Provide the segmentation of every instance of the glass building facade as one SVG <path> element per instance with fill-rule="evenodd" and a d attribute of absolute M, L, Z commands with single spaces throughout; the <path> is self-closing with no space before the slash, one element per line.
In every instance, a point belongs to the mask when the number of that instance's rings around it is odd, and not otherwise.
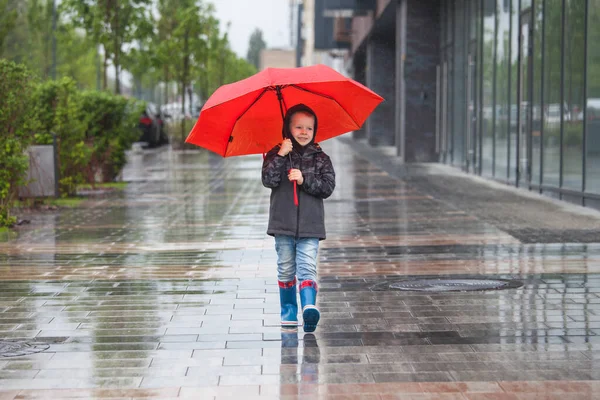
<path fill-rule="evenodd" d="M 440 2 L 440 61 L 437 68 L 436 133 L 439 138 L 438 154 L 441 161 L 464 169 L 469 172 L 582 205 L 600 209 L 600 0 L 449 0 Z"/>

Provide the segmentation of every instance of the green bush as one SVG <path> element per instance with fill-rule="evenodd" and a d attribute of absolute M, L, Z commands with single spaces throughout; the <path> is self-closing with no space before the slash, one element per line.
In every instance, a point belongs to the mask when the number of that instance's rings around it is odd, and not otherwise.
<path fill-rule="evenodd" d="M 563 141 L 565 146 L 573 147 L 582 145 L 583 137 L 583 126 L 582 121 L 575 121 L 573 122 L 569 121 L 564 123 L 563 134 Z M 560 124 L 554 124 L 552 125 L 546 125 L 544 131 L 544 144 L 547 146 L 558 146 L 560 142 Z"/>
<path fill-rule="evenodd" d="M 507 138 L 507 136 L 509 125 L 508 121 L 504 120 L 497 120 L 496 123 L 496 128 L 495 135 L 496 133 L 496 138 L 505 139 Z"/>
<path fill-rule="evenodd" d="M 565 124 L 564 131 L 564 137 L 565 145 L 570 147 L 581 146 L 583 141 L 583 121 L 576 121 L 570 122 Z"/>
<path fill-rule="evenodd" d="M 41 132 L 35 135 L 36 144 L 52 144 L 52 138 L 51 133 L 55 133 L 57 137 L 57 149 L 60 177 L 59 181 L 60 191 L 63 196 L 75 195 L 77 184 L 84 183 L 84 171 L 91 157 L 91 152 L 85 143 L 85 132 L 88 117 L 84 113 L 80 104 L 82 95 L 77 91 L 75 81 L 70 78 L 64 78 L 54 81 L 47 81 L 39 85 L 34 95 L 34 102 L 42 127 Z"/>
<path fill-rule="evenodd" d="M 91 157 L 86 169 L 86 179 L 88 183 L 94 183 L 99 177 L 102 182 L 112 181 L 125 164 L 126 160 L 125 152 L 139 137 L 137 126 L 139 118 L 146 104 L 136 102 L 114 95 L 103 92 L 91 91 L 81 92 L 81 107 L 86 116 L 86 132 L 85 141 L 91 152 Z"/>
<path fill-rule="evenodd" d="M 32 104 L 32 94 L 35 89 L 35 77 L 23 66 L 0 59 L 0 194 L 0 226 L 10 226 L 15 222 L 15 218 L 10 215 L 10 210 L 17 196 L 18 186 L 24 183 L 25 176 L 28 166 L 28 160 L 25 151 L 39 127 L 39 121 L 36 115 L 36 111 Z"/>

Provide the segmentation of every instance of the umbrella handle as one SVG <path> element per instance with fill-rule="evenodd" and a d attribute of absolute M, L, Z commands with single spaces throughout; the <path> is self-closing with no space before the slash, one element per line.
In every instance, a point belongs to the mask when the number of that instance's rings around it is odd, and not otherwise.
<path fill-rule="evenodd" d="M 293 182 L 294 198 L 294 202 L 295 206 L 298 206 L 297 186 L 297 181 L 295 181 Z"/>
<path fill-rule="evenodd" d="M 294 202 L 295 206 L 298 206 L 297 186 L 297 182 L 295 179 L 293 182 Z M 291 171 L 291 169 L 287 172 Z"/>

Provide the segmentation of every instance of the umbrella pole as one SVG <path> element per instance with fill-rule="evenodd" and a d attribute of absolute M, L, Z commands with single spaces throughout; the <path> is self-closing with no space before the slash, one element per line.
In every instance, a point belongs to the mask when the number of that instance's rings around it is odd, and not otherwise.
<path fill-rule="evenodd" d="M 283 108 L 284 104 L 283 96 L 281 90 L 281 86 L 276 86 L 276 91 L 280 109 L 281 114 L 283 123 L 285 124 L 285 116 Z M 295 206 L 298 206 L 297 186 L 297 182 L 295 180 L 293 183 L 294 198 L 294 202 Z M 293 169 L 292 159 L 291 156 L 291 152 L 287 154 L 289 155 L 290 165 Z M 285 134 L 284 136 L 285 128 L 284 126 L 282 130 L 282 136 L 284 140 L 285 138 Z"/>
<path fill-rule="evenodd" d="M 276 92 L 279 104 L 282 120 L 283 122 L 285 119 L 285 114 L 283 109 L 284 99 L 283 101 L 283 96 L 281 90 L 281 86 L 276 86 Z M 282 136 L 284 131 L 282 129 Z"/>

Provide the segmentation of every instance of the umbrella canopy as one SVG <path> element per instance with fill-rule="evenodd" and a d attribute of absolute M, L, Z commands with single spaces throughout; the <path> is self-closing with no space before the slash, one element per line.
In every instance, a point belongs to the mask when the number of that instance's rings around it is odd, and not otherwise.
<path fill-rule="evenodd" d="M 224 157 L 251 154 L 265 153 L 282 140 L 283 115 L 288 107 L 303 102 L 317 113 L 319 124 L 316 140 L 322 141 L 360 128 L 369 115 L 384 98 L 357 82 L 324 65 L 318 65 L 309 67 L 291 68 L 268 68 L 246 79 L 219 87 L 207 101 L 202 109 L 197 122 L 185 141 L 212 151 Z"/>

